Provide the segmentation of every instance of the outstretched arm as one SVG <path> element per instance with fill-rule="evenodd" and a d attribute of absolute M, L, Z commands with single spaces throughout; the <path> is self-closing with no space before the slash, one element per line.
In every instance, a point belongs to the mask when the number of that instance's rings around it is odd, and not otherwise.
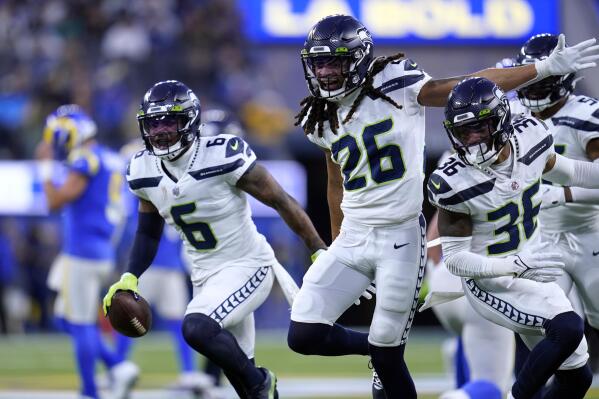
<path fill-rule="evenodd" d="M 558 38 L 558 44 L 549 57 L 529 65 L 512 68 L 490 68 L 467 75 L 442 79 L 430 79 L 421 89 L 418 96 L 418 103 L 425 106 L 445 106 L 450 91 L 456 84 L 465 78 L 471 76 L 483 77 L 495 82 L 503 91 L 509 91 L 532 83 L 553 75 L 564 75 L 572 72 L 576 72 L 596 66 L 596 62 L 599 58 L 599 46 L 595 45 L 596 39 L 590 39 L 570 47 L 565 47 L 565 38 L 563 34 Z"/>
<path fill-rule="evenodd" d="M 298 203 L 285 191 L 263 166 L 257 164 L 247 171 L 237 182 L 237 187 L 248 193 L 265 204 L 276 210 L 286 223 L 297 235 L 301 237 L 308 249 L 313 253 L 320 249 L 326 248 L 325 243 L 321 239 L 308 216 Z"/>
<path fill-rule="evenodd" d="M 509 91 L 521 86 L 533 80 L 537 77 L 537 72 L 534 64 L 511 68 L 490 68 L 479 71 L 472 74 L 442 79 L 430 79 L 421 89 L 418 96 L 418 103 L 425 106 L 429 106 L 444 107 L 447 102 L 448 95 L 455 85 L 467 77 L 473 76 L 484 77 L 494 82 L 505 91 Z"/>

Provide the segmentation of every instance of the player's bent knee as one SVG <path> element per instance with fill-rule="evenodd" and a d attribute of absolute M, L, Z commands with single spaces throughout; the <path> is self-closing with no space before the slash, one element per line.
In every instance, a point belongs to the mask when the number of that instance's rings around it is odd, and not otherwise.
<path fill-rule="evenodd" d="M 317 323 L 307 323 L 291 321 L 288 333 L 287 341 L 290 349 L 297 353 L 305 355 L 310 355 L 319 354 L 322 345 L 325 341 L 326 335 L 331 327 L 329 325 Z"/>
<path fill-rule="evenodd" d="M 378 318 L 372 324 L 369 333 L 368 340 L 370 344 L 381 347 L 391 347 L 399 345 L 402 337 L 396 321 L 390 318 L 385 320 Z"/>
<path fill-rule="evenodd" d="M 214 337 L 219 334 L 222 328 L 217 322 L 205 314 L 197 313 L 192 313 L 185 316 L 182 325 L 182 334 L 185 340 L 190 346 L 199 351 L 201 351 L 210 341 Z"/>
<path fill-rule="evenodd" d="M 584 335 L 584 321 L 575 312 L 571 311 L 559 314 L 546 323 L 545 327 L 547 338 L 559 343 L 572 352 L 578 347 Z"/>
<path fill-rule="evenodd" d="M 591 387 L 593 380 L 593 373 L 589 365 L 585 363 L 585 365 L 576 369 L 563 371 L 564 370 L 558 370 L 555 375 L 567 376 L 567 380 L 572 387 L 577 387 L 581 390 L 583 394 Z"/>

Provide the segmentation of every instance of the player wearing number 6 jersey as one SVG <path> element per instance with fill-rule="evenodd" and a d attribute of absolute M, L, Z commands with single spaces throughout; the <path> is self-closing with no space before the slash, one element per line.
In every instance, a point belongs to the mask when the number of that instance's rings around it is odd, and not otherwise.
<path fill-rule="evenodd" d="M 555 152 L 552 137 L 544 123 L 533 117 L 522 117 L 510 122 L 510 107 L 505 95 L 496 85 L 484 78 L 470 78 L 459 83 L 451 92 L 445 112 L 445 127 L 458 157 L 451 157 L 430 176 L 428 184 L 429 199 L 439 210 L 438 225 L 446 266 L 454 274 L 463 277 L 462 284 L 467 298 L 476 311 L 489 320 L 519 333 L 532 352 L 519 374 L 509 396 L 517 399 L 529 398 L 542 387 L 551 375 L 555 376 L 543 398 L 583 398 L 593 379 L 587 363 L 588 356 L 582 320 L 574 311 L 564 292 L 554 282 L 563 272 L 564 264 L 560 253 L 541 242 L 540 223 L 537 218 L 541 204 L 540 177 L 562 185 L 599 188 L 599 165 L 565 158 Z"/>
<path fill-rule="evenodd" d="M 156 253 L 165 220 L 179 232 L 192 264 L 191 278 L 194 288 L 194 296 L 187 308 L 182 328 L 184 337 L 189 345 L 222 368 L 241 399 L 273 399 L 278 397 L 274 373 L 264 368 L 256 367 L 253 360 L 255 335 L 253 311 L 265 301 L 273 283 L 273 265 L 277 264 L 273 251 L 252 221 L 246 192 L 275 208 L 290 227 L 302 238 L 309 249 L 315 251 L 325 246 L 304 211 L 256 161 L 256 156 L 246 142 L 235 136 L 223 134 L 207 137 L 199 136 L 200 103 L 195 94 L 185 85 L 177 81 L 164 81 L 156 84 L 145 93 L 138 116 L 139 126 L 147 149 L 133 156 L 128 168 L 127 179 L 130 189 L 140 199 L 138 227 L 127 272 L 111 287 L 104 299 L 105 312 L 116 290 L 137 290 L 137 278 L 149 267 Z"/>
<path fill-rule="evenodd" d="M 319 256 L 304 277 L 303 285 L 293 305 L 288 343 L 293 350 L 306 354 L 333 355 L 355 354 L 370 355 L 388 398 L 416 398 L 416 392 L 403 358 L 404 350 L 415 309 L 424 271 L 426 246 L 424 220 L 421 214 L 423 174 L 424 130 L 424 106 L 444 106 L 451 88 L 464 78 L 432 79 L 414 61 L 403 58 L 403 54 L 375 58 L 372 38 L 366 27 L 349 15 L 333 15 L 320 20 L 309 32 L 301 52 L 304 74 L 311 95 L 304 99 L 297 120 L 311 141 L 323 148 L 327 158 L 328 194 L 333 242 L 329 250 Z M 570 48 L 556 50 L 550 57 L 535 64 L 512 69 L 488 69 L 475 74 L 492 79 L 507 91 L 552 74 L 563 74 L 595 65 L 591 40 Z M 335 324 L 336 320 L 359 296 L 374 278 L 377 288 L 377 302 L 369 334 L 352 331 Z"/>

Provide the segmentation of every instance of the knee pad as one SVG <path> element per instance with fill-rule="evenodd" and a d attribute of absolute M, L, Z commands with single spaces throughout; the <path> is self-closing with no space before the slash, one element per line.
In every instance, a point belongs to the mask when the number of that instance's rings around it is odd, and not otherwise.
<path fill-rule="evenodd" d="M 575 312 L 571 311 L 559 314 L 547 322 L 544 327 L 546 331 L 546 338 L 559 344 L 563 345 L 564 349 L 570 352 L 574 352 L 579 345 L 584 335 L 584 321 Z"/>
<path fill-rule="evenodd" d="M 219 334 L 222 328 L 219 324 L 207 315 L 199 313 L 193 313 L 185 316 L 182 325 L 182 334 L 186 342 L 192 347 L 197 350 L 200 350 L 216 336 Z"/>
<path fill-rule="evenodd" d="M 408 314 L 404 312 L 398 312 L 389 310 L 382 308 L 377 308 L 369 330 L 369 343 L 376 346 L 383 347 L 388 347 L 399 346 L 402 340 L 402 335 L 406 326 L 410 323 Z"/>
<path fill-rule="evenodd" d="M 319 354 L 319 348 L 325 343 L 329 330 L 331 326 L 325 324 L 315 323 L 307 323 L 291 321 L 288 334 L 287 340 L 289 348 L 295 352 L 305 355 Z"/>
<path fill-rule="evenodd" d="M 383 347 L 391 347 L 398 346 L 400 343 L 402 338 L 399 330 L 397 324 L 388 319 L 382 320 L 379 318 L 371 324 L 369 335 L 369 343 L 376 346 Z"/>

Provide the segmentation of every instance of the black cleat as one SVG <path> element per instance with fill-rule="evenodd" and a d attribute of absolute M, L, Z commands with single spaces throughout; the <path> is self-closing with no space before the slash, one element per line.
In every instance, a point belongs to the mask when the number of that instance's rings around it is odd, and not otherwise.
<path fill-rule="evenodd" d="M 373 370 L 372 391 L 372 395 L 373 399 L 386 399 L 386 395 L 381 382 L 376 372 L 376 371 Z"/>
<path fill-rule="evenodd" d="M 265 380 L 259 385 L 250 391 L 249 395 L 249 399 L 278 399 L 279 397 L 277 389 L 277 379 L 274 373 L 267 369 L 262 367 L 258 368 L 266 375 Z"/>

